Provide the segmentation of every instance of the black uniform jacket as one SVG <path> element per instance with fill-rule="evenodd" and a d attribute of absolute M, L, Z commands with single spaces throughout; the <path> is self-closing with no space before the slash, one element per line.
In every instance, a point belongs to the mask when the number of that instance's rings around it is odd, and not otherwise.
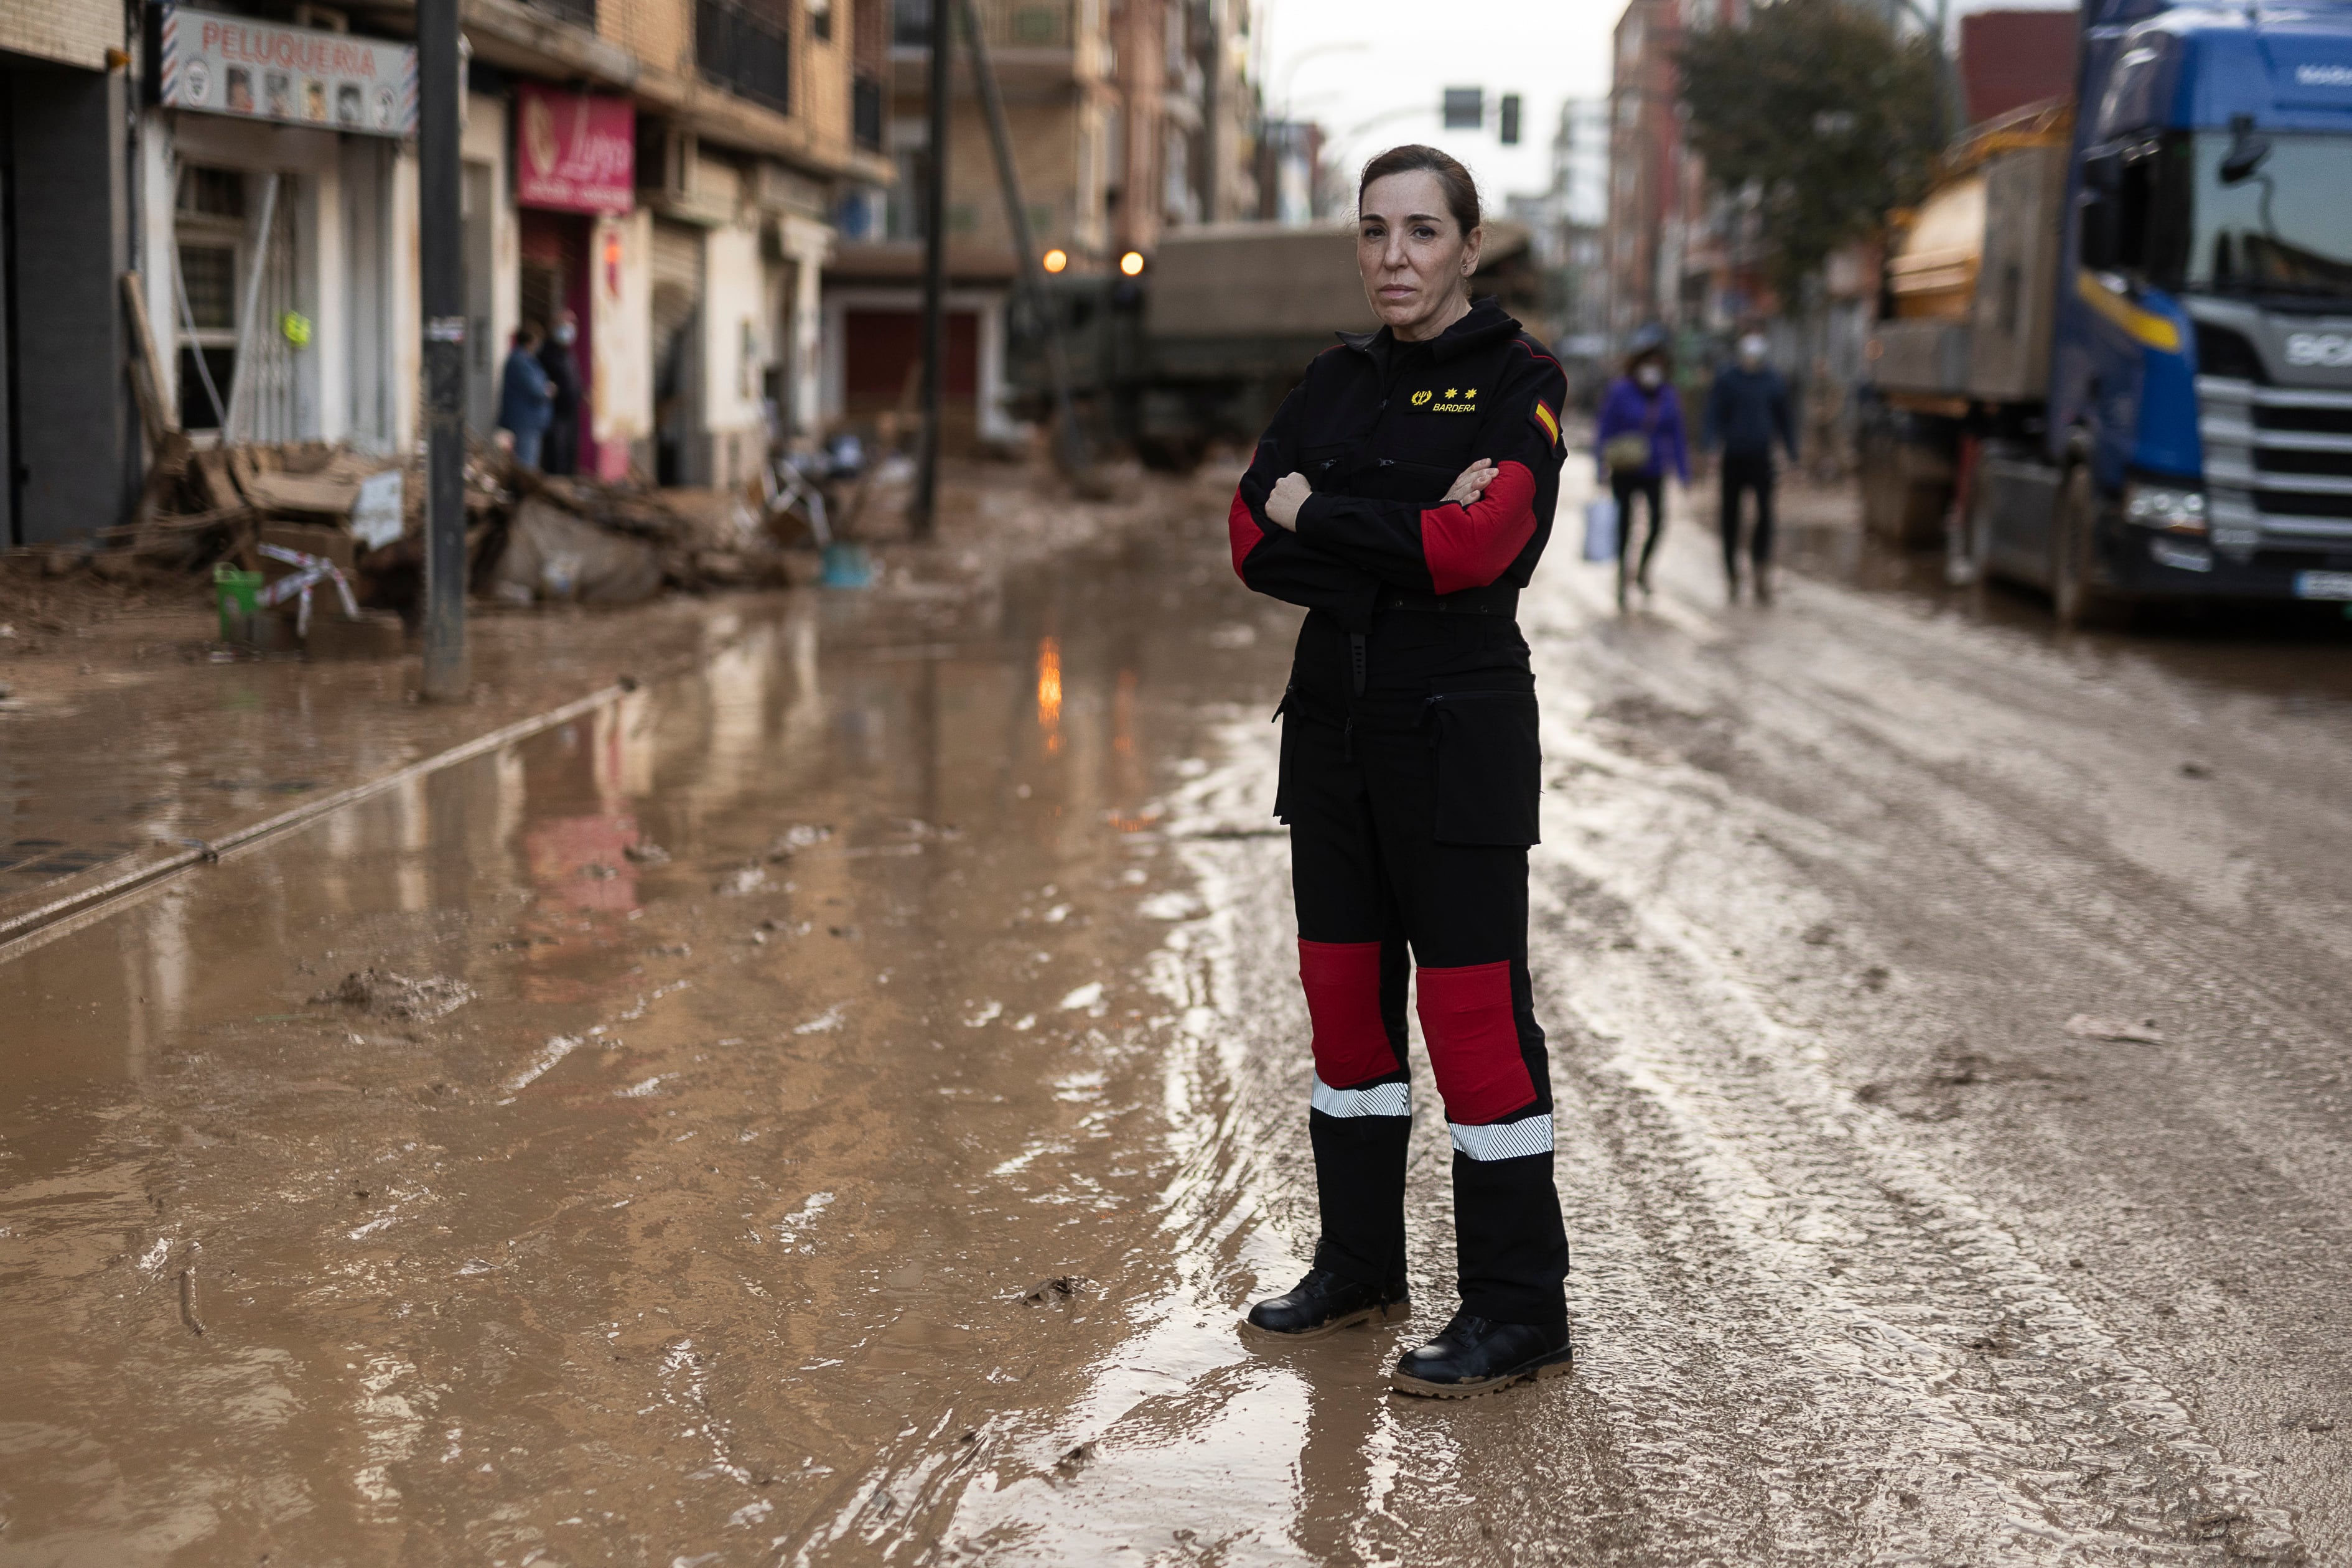
<path fill-rule="evenodd" d="M 1433 342 L 1400 343 L 1389 331 L 1349 335 L 1314 360 L 1265 432 L 1229 510 L 1229 532 L 1234 569 L 1251 589 L 1330 616 L 1349 631 L 1366 631 L 1383 587 L 1414 595 L 1444 595 L 1496 584 L 1525 587 L 1549 538 L 1563 452 L 1559 426 L 1566 383 L 1559 363 L 1490 297 Z M 1296 470 L 1314 489 L 1291 532 L 1267 521 L 1264 506 L 1276 480 Z M 1480 500 L 1467 506 L 1440 502 L 1456 477 L 1478 458 L 1495 461 L 1498 471 Z"/>

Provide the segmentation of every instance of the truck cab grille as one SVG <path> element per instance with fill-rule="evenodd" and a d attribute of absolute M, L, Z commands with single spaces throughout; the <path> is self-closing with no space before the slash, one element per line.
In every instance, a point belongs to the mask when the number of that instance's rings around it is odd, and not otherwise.
<path fill-rule="evenodd" d="M 2352 541 L 2352 393 L 2277 387 L 2234 376 L 2201 375 L 2197 379 L 2210 520 L 2215 548 L 2243 560 L 2256 549 L 2315 549 Z"/>

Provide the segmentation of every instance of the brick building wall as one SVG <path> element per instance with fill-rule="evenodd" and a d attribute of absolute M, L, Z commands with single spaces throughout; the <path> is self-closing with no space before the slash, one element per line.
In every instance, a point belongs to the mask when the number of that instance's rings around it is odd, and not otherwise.
<path fill-rule="evenodd" d="M 123 9 L 119 0 L 7 0 L 0 5 L 0 49 L 89 70 L 104 69 L 108 49 L 122 47 L 124 29 Z"/>

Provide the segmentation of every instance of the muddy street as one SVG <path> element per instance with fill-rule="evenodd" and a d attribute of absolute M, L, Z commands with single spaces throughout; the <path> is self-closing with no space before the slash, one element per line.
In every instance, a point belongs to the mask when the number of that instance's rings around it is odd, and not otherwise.
<path fill-rule="evenodd" d="M 2029 601 L 1946 591 L 1832 528 L 1800 530 L 1778 606 L 1724 609 L 1711 545 L 1687 519 L 1670 534 L 1655 602 L 1622 618 L 1563 530 L 1521 613 L 1544 698 L 1545 842 L 1534 856 L 1533 973 L 1552 1052 L 1578 1361 L 1572 1376 L 1459 1404 L 1392 1397 L 1388 1367 L 1453 1310 L 1447 1131 L 1425 1114 L 1413 1131 L 1413 1321 L 1268 1352 L 1234 1331 L 1246 1301 L 1293 1281 L 1315 1243 L 1307 1044 L 1269 724 L 1297 616 L 1234 584 L 1215 503 L 1191 531 L 1072 552 L 992 594 L 817 597 L 748 613 L 697 668 L 188 874 L 126 910 L 11 949 L 0 985 L 0 1563 L 2352 1563 L 2352 874 L 2343 850 L 2352 752 L 2352 637 L 2194 625 L 2062 639 Z"/>

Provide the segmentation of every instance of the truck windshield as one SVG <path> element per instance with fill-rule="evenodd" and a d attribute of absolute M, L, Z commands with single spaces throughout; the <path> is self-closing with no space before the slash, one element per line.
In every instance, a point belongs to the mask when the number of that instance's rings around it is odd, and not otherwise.
<path fill-rule="evenodd" d="M 2220 168 L 2234 140 L 2228 131 L 2199 132 L 2190 136 L 2194 195 L 2185 280 L 2190 289 L 2229 294 L 2352 297 L 2352 204 L 2344 199 L 2346 170 L 2352 167 L 2352 135 L 2265 133 L 2272 149 L 2251 176 L 2233 185 L 2221 183 Z"/>

